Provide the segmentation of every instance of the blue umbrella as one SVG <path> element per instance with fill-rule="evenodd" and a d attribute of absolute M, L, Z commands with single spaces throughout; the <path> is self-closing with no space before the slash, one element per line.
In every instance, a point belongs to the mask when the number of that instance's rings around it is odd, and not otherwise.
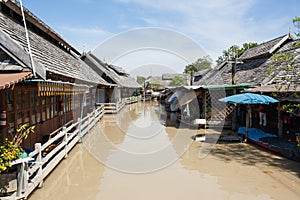
<path fill-rule="evenodd" d="M 235 103 L 238 104 L 264 104 L 275 103 L 279 101 L 271 97 L 264 95 L 249 93 L 244 93 L 242 94 L 233 95 L 231 96 L 219 99 L 219 101 L 220 101 L 233 104 Z"/>
<path fill-rule="evenodd" d="M 223 98 L 219 99 L 219 101 L 228 103 L 233 104 L 246 104 L 248 105 L 247 107 L 246 124 L 246 128 L 245 141 L 247 141 L 248 137 L 248 131 L 249 127 L 250 115 L 251 109 L 250 111 L 249 104 L 263 104 L 276 103 L 279 101 L 271 97 L 264 95 L 249 93 L 241 93 L 243 94 L 238 94 Z"/>

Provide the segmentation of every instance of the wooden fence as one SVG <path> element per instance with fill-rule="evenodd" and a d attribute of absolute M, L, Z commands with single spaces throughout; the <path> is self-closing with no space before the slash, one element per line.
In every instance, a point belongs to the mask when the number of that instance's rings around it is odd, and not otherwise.
<path fill-rule="evenodd" d="M 33 192 L 36 187 L 42 187 L 43 181 L 50 173 L 60 162 L 62 159 L 67 157 L 71 149 L 79 142 L 80 142 L 82 137 L 89 132 L 92 127 L 102 118 L 105 112 L 104 105 L 99 105 L 97 109 L 87 115 L 84 119 L 80 119 L 80 117 L 76 123 L 69 124 L 58 131 L 51 133 L 48 141 L 45 144 L 37 143 L 36 142 L 34 151 L 29 154 L 29 158 L 25 159 L 21 159 L 17 162 L 18 168 L 17 192 L 11 196 L 4 199 L 22 199 L 26 198 Z"/>

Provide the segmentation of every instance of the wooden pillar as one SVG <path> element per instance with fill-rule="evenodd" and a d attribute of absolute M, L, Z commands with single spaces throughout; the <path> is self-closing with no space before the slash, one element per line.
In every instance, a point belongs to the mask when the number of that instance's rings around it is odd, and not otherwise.
<path fill-rule="evenodd" d="M 249 141 L 248 140 L 249 127 L 250 121 L 251 110 L 249 109 L 251 109 L 249 105 L 247 105 L 246 112 L 246 129 L 245 138 L 245 142 Z"/>
<path fill-rule="evenodd" d="M 7 91 L 5 90 L 0 90 L 0 112 L 2 111 L 4 112 L 5 110 L 6 118 L 5 124 L 6 122 L 6 126 L 7 127 L 3 128 L 0 127 L 0 138 L 2 137 L 4 137 L 2 138 L 7 137 L 8 133 L 8 127 L 7 129 L 8 125 L 8 113 L 6 102 L 7 104 Z"/>
<path fill-rule="evenodd" d="M 277 114 L 278 118 L 278 137 L 281 138 L 283 137 L 283 122 L 281 118 L 281 114 L 280 107 L 281 105 L 279 101 L 278 104 L 278 110 L 277 108 L 278 112 Z"/>

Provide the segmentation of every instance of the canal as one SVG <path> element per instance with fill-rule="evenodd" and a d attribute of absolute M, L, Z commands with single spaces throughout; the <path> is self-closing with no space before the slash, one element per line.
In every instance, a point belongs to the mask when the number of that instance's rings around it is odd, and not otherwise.
<path fill-rule="evenodd" d="M 174 120 L 176 116 L 165 113 L 163 107 L 156 102 L 140 103 L 128 105 L 117 115 L 106 115 L 93 129 L 71 152 L 45 180 L 42 188 L 37 190 L 30 196 L 28 200 L 65 200 L 69 199 L 76 200 L 114 200 L 125 199 L 152 200 L 213 199 L 300 199 L 300 163 L 295 162 L 265 151 L 251 144 L 237 143 L 227 143 L 209 144 L 193 141 L 190 137 L 205 130 L 193 130 L 185 128 L 176 128 Z M 217 134 L 212 130 L 207 130 L 207 134 Z M 204 147 L 206 154 L 202 156 Z"/>

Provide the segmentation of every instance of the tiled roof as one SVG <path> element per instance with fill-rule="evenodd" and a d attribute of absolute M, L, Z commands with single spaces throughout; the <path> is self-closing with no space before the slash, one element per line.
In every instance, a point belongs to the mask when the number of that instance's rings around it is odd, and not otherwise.
<path fill-rule="evenodd" d="M 257 46 L 253 47 L 249 49 L 238 58 L 241 60 L 246 60 L 255 58 L 262 57 L 266 55 L 271 54 L 279 48 L 280 48 L 282 44 L 288 40 L 291 40 L 292 38 L 290 34 L 288 34 L 283 36 L 282 36 L 269 41 L 263 43 Z"/>
<path fill-rule="evenodd" d="M 290 41 L 276 51 L 288 53 L 295 56 L 294 65 L 297 69 L 298 75 L 295 76 L 291 71 L 285 70 L 279 70 L 286 64 L 281 62 L 277 62 L 272 59 L 271 55 L 267 55 L 263 57 L 252 59 L 244 63 L 240 63 L 236 65 L 236 72 L 237 84 L 248 84 L 265 85 L 275 83 L 279 83 L 283 82 L 282 77 L 293 76 L 295 78 L 294 82 L 299 82 L 300 60 L 300 46 L 296 47 L 293 45 L 297 42 L 300 42 L 300 40 Z M 235 63 L 225 62 L 218 66 L 214 69 L 210 71 L 199 81 L 194 85 L 213 85 L 232 84 L 232 65 Z M 273 66 L 273 70 L 274 76 L 269 76 L 268 73 L 270 66 Z"/>
<path fill-rule="evenodd" d="M 162 80 L 171 80 L 175 77 L 177 76 L 185 78 L 185 77 L 189 77 L 189 75 L 185 74 L 178 74 L 180 73 L 176 74 L 167 73 L 163 74 L 162 75 Z"/>
<path fill-rule="evenodd" d="M 284 84 L 285 80 L 284 79 L 288 77 L 289 80 L 286 80 L 292 82 L 299 84 L 300 82 L 299 77 L 300 79 L 300 47 L 299 45 L 295 46 L 296 43 L 300 43 L 300 39 L 293 41 L 286 44 L 277 52 L 280 53 L 286 53 L 293 56 L 294 57 L 293 62 L 293 66 L 297 68 L 294 72 L 290 70 L 283 70 L 281 69 L 287 65 L 287 63 L 281 62 L 277 62 L 272 59 L 270 59 L 261 67 L 266 67 L 268 70 L 271 65 L 273 68 L 273 75 L 267 77 L 263 80 L 261 84 L 264 85 L 274 83 Z M 277 55 L 280 56 L 280 54 Z"/>
<path fill-rule="evenodd" d="M 133 88 L 139 88 L 140 86 L 123 68 L 108 64 L 103 62 L 90 52 L 86 54 L 85 58 L 83 58 L 85 62 L 97 72 L 101 77 L 107 81 L 112 84 L 116 84 L 122 87 Z"/>
<path fill-rule="evenodd" d="M 23 6 L 24 13 L 27 21 L 28 21 L 34 24 L 43 31 L 47 32 L 50 36 L 57 40 L 61 43 L 66 47 L 69 48 L 78 53 L 76 49 L 75 49 L 58 34 L 50 27 L 46 24 L 40 19 L 31 12 L 25 7 Z M 17 13 L 21 15 L 21 6 L 19 2 L 15 0 L 6 0 L 1 2 L 5 3 L 4 4 Z"/>
<path fill-rule="evenodd" d="M 107 83 L 96 73 L 78 57 L 70 51 L 69 52 L 64 49 L 57 46 L 51 43 L 47 40 L 40 36 L 35 33 L 28 31 L 34 59 L 38 64 L 46 69 L 46 71 L 72 78 L 76 80 L 84 81 L 92 83 L 99 84 L 107 85 Z M 0 31 L 4 32 L 6 36 L 5 37 L 13 41 L 11 44 L 14 44 L 14 50 L 17 52 L 10 52 L 15 53 L 21 52 L 23 54 L 28 52 L 23 50 L 27 48 L 27 42 L 25 36 L 25 32 L 24 27 L 11 19 L 5 15 L 1 11 L 0 16 Z M 11 46 L 6 46 L 7 49 L 10 50 Z M 32 66 L 25 63 L 28 68 Z M 18 57 L 18 54 L 14 56 Z M 37 72 L 40 70 L 38 68 Z"/>

